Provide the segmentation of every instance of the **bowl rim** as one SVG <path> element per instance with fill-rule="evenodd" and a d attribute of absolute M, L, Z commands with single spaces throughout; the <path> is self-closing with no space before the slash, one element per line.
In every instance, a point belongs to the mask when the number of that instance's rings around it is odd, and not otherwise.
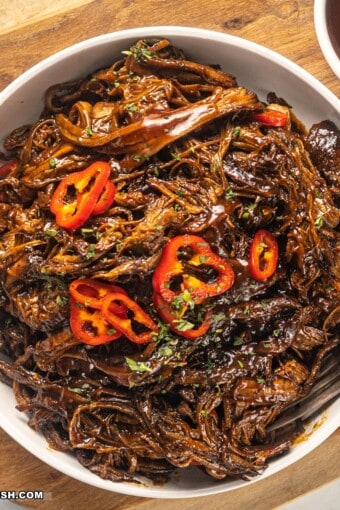
<path fill-rule="evenodd" d="M 135 40 L 139 38 L 159 36 L 163 35 L 167 37 L 179 36 L 199 39 L 206 38 L 217 43 L 222 42 L 259 55 L 265 59 L 282 67 L 310 86 L 320 95 L 333 105 L 340 115 L 340 101 L 330 90 L 307 71 L 287 58 L 276 52 L 257 43 L 234 35 L 216 31 L 198 28 L 173 25 L 160 25 L 134 28 L 107 33 L 83 40 L 67 47 L 45 58 L 25 71 L 8 85 L 0 93 L 0 106 L 28 81 L 36 76 L 41 71 L 56 65 L 66 57 L 70 57 L 85 50 L 88 46 L 99 47 L 104 44 L 118 42 L 124 39 Z M 243 488 L 282 470 L 285 466 L 276 463 L 272 468 L 268 467 L 263 474 L 235 487 L 226 487 L 224 483 L 208 487 L 197 487 L 197 489 L 183 489 L 178 492 L 169 490 L 159 491 L 154 491 L 152 487 L 138 486 L 129 483 L 111 482 L 102 479 L 91 473 L 82 476 L 83 471 L 67 465 L 65 462 L 56 466 L 51 459 L 55 460 L 55 455 L 59 453 L 41 445 L 36 446 L 33 440 L 27 438 L 26 434 L 21 431 L 15 433 L 13 425 L 8 417 L 0 413 L 0 426 L 17 442 L 46 464 L 54 466 L 66 475 L 97 488 L 133 496 L 153 498 L 162 498 L 173 499 L 206 496 Z M 318 446 L 340 425 L 339 421 L 333 417 L 328 427 L 321 427 L 310 446 L 292 450 L 289 465 L 299 460 Z M 26 421 L 24 426 L 28 427 Z M 336 404 L 340 404 L 340 399 Z"/>
<path fill-rule="evenodd" d="M 202 28 L 190 27 L 179 25 L 155 25 L 121 30 L 114 32 L 109 32 L 89 38 L 80 41 L 62 49 L 38 62 L 23 72 L 4 88 L 0 93 L 0 105 L 28 80 L 36 75 L 44 69 L 52 67 L 65 57 L 69 57 L 75 54 L 89 46 L 94 47 L 107 43 L 118 41 L 123 38 L 128 39 L 137 39 L 144 36 L 151 37 L 160 36 L 163 32 L 167 32 L 167 37 L 176 36 L 187 36 L 197 38 L 207 38 L 218 43 L 222 40 L 227 43 L 236 45 L 245 50 L 250 50 L 271 61 L 287 69 L 297 77 L 310 85 L 326 98 L 328 101 L 338 103 L 338 110 L 340 114 L 340 101 L 335 94 L 308 71 L 288 58 L 273 50 L 250 40 L 235 35 Z M 316 2 L 325 2 L 325 0 L 315 0 Z"/>
<path fill-rule="evenodd" d="M 314 24 L 317 37 L 319 45 L 324 56 L 328 64 L 336 76 L 340 78 L 340 59 L 336 52 L 330 39 L 329 34 L 326 16 L 326 12 L 327 0 L 314 0 Z"/>

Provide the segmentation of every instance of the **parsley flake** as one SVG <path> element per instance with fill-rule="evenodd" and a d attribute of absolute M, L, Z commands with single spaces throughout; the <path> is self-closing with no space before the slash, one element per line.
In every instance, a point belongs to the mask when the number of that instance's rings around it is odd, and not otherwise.
<path fill-rule="evenodd" d="M 130 369 L 130 370 L 138 372 L 151 372 L 151 368 L 148 366 L 146 362 L 136 361 L 131 358 L 125 357 L 126 362 Z"/>

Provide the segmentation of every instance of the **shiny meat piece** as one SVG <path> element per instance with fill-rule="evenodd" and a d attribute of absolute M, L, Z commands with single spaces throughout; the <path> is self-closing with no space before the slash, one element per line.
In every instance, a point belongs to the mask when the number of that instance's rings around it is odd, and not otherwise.
<path fill-rule="evenodd" d="M 122 154 L 128 156 L 121 164 L 128 168 L 134 168 L 167 145 L 173 142 L 212 121 L 226 115 L 243 111 L 255 111 L 261 109 L 261 105 L 254 94 L 241 87 L 237 88 L 223 89 L 217 86 L 214 93 L 206 99 L 201 100 L 189 106 L 185 106 L 172 110 L 164 110 L 159 113 L 151 113 L 143 118 L 126 126 L 115 128 L 109 133 L 96 132 L 92 122 L 93 115 L 88 107 L 84 111 L 84 105 L 77 110 L 81 111 L 78 123 L 74 124 L 71 119 L 62 114 L 56 114 L 57 124 L 63 138 L 67 141 L 85 147 L 91 147 L 108 154 L 117 155 Z M 91 136 L 87 135 L 91 129 Z"/>
<path fill-rule="evenodd" d="M 159 58 L 156 56 L 146 59 L 137 59 L 130 56 L 127 60 L 126 65 L 128 69 L 140 75 L 148 75 L 156 74 L 156 75 L 177 80 L 182 83 L 188 84 L 193 83 L 197 83 L 217 85 L 225 87 L 236 87 L 236 79 L 231 75 L 213 67 L 182 59 L 171 59 Z"/>
<path fill-rule="evenodd" d="M 329 184 L 336 187 L 340 192 L 340 131 L 333 122 L 326 120 L 312 126 L 308 134 L 305 138 L 305 144 L 314 164 Z"/>

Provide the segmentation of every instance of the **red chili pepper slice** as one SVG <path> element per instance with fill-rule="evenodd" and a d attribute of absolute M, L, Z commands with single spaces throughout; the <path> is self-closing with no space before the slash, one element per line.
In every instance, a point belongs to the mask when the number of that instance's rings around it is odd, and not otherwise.
<path fill-rule="evenodd" d="M 56 221 L 58 225 L 66 229 L 76 229 L 83 225 L 91 215 L 108 181 L 110 174 L 110 167 L 107 162 L 99 161 L 92 164 L 84 170 L 79 172 L 75 172 L 65 177 L 58 185 L 52 197 L 50 207 L 51 212 L 56 215 Z"/>
<path fill-rule="evenodd" d="M 81 304 L 71 297 L 70 302 L 70 326 L 74 336 L 82 342 L 91 345 L 98 345 L 116 340 L 121 337 L 121 333 L 117 330 L 113 328 L 111 324 L 107 322 L 103 316 L 101 311 L 96 309 L 92 309 Z"/>
<path fill-rule="evenodd" d="M 287 124 L 288 118 L 288 114 L 272 109 L 267 109 L 266 111 L 252 114 L 252 119 L 267 125 L 275 127 L 283 127 Z"/>
<path fill-rule="evenodd" d="M 154 291 L 153 296 L 153 301 L 159 315 L 164 322 L 168 324 L 173 332 L 188 339 L 194 339 L 206 334 L 211 325 L 212 319 L 212 311 L 208 310 L 205 314 L 203 321 L 198 327 L 190 327 L 190 329 L 183 329 L 183 324 L 184 326 L 188 323 L 184 319 L 184 315 L 188 307 L 184 305 L 180 311 L 174 310 L 168 302 L 163 299 L 161 295 Z"/>
<path fill-rule="evenodd" d="M 162 296 L 163 299 L 169 303 L 172 302 L 177 293 L 170 288 L 172 279 L 177 276 L 182 276 L 182 288 L 189 291 L 193 300 L 197 304 L 209 297 L 221 294 L 228 290 L 234 284 L 234 273 L 232 267 L 223 259 L 212 251 L 209 245 L 202 237 L 194 235 L 185 234 L 177 236 L 170 240 L 163 250 L 160 262 L 154 272 L 152 282 L 154 291 Z M 179 260 L 178 256 L 179 250 L 189 247 L 195 252 L 187 262 L 191 267 L 208 266 L 214 269 L 217 273 L 216 279 L 212 282 L 205 282 L 193 275 L 186 273 L 183 263 Z"/>
<path fill-rule="evenodd" d="M 111 206 L 114 200 L 115 195 L 116 191 L 116 187 L 112 181 L 108 180 L 91 214 L 94 215 L 98 215 L 102 214 L 108 210 Z"/>
<path fill-rule="evenodd" d="M 118 331 L 125 336 L 131 341 L 138 344 L 143 344 L 151 341 L 154 333 L 158 331 L 158 327 L 151 317 L 132 299 L 127 295 L 117 292 L 112 292 L 104 297 L 102 301 L 102 313 L 104 318 Z M 114 311 L 112 305 L 118 304 L 125 307 L 133 316 L 132 318 L 127 317 L 123 318 Z M 136 332 L 133 328 L 132 320 L 147 330 L 140 332 Z"/>
<path fill-rule="evenodd" d="M 255 235 L 251 244 L 248 265 L 250 273 L 255 280 L 262 281 L 271 277 L 276 270 L 278 259 L 278 244 L 274 236 L 268 230 L 259 230 Z"/>
<path fill-rule="evenodd" d="M 5 178 L 16 169 L 18 165 L 18 161 L 14 160 L 12 160 L 0 165 L 0 179 L 4 179 Z"/>
<path fill-rule="evenodd" d="M 78 279 L 71 282 L 69 286 L 69 291 L 73 299 L 78 303 L 84 306 L 99 310 L 101 310 L 102 304 L 102 300 L 108 293 L 117 292 L 126 294 L 125 290 L 118 286 L 111 284 L 101 282 L 101 281 L 88 278 Z M 114 308 L 116 313 L 123 317 L 126 315 L 126 307 L 115 304 Z"/>

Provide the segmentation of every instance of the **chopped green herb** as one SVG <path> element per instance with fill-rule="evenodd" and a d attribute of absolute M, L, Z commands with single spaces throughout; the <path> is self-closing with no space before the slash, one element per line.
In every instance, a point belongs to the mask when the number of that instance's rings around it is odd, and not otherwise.
<path fill-rule="evenodd" d="M 172 155 L 171 156 L 175 159 L 179 161 L 181 160 L 181 157 L 178 153 L 174 152 L 170 154 Z"/>
<path fill-rule="evenodd" d="M 47 237 L 51 237 L 53 238 L 57 236 L 58 232 L 57 230 L 51 229 L 47 229 L 46 231 L 45 229 L 45 234 Z"/>
<path fill-rule="evenodd" d="M 243 338 L 239 336 L 236 336 L 233 341 L 233 345 L 236 346 L 242 345 L 243 343 Z"/>
<path fill-rule="evenodd" d="M 320 229 L 321 228 L 323 224 L 323 220 L 322 216 L 320 216 L 315 220 L 314 224 L 317 229 Z"/>
<path fill-rule="evenodd" d="M 134 104 L 129 104 L 125 106 L 125 109 L 131 113 L 134 113 L 138 111 L 138 106 Z"/>
<path fill-rule="evenodd" d="M 86 259 L 88 260 L 94 257 L 95 255 L 96 246 L 93 244 L 91 244 L 88 249 L 87 253 L 86 254 Z"/>
<path fill-rule="evenodd" d="M 57 163 L 56 164 L 56 160 L 55 158 L 51 158 L 49 162 L 49 167 L 52 169 L 56 167 Z"/>
<path fill-rule="evenodd" d="M 136 154 L 135 154 L 131 156 L 133 160 L 137 161 L 138 162 L 142 160 L 140 159 L 142 159 L 140 155 Z"/>
<path fill-rule="evenodd" d="M 225 199 L 228 200 L 229 200 L 235 196 L 235 194 L 233 190 L 232 189 L 228 189 L 225 193 Z"/>
<path fill-rule="evenodd" d="M 172 322 L 176 323 L 176 328 L 180 331 L 187 331 L 193 329 L 195 325 L 191 322 L 184 319 L 177 319 L 179 320 L 175 320 Z"/>
<path fill-rule="evenodd" d="M 158 351 L 158 355 L 162 357 L 168 357 L 172 355 L 173 353 L 173 349 L 171 347 L 167 346 L 162 346 Z"/>
<path fill-rule="evenodd" d="M 239 136 L 241 128 L 239 127 L 241 126 L 236 126 L 234 129 L 232 137 L 235 138 L 237 138 Z"/>
<path fill-rule="evenodd" d="M 223 320 L 227 318 L 225 314 L 224 313 L 220 313 L 218 314 L 214 314 L 213 316 L 213 320 L 216 322 Z"/>
<path fill-rule="evenodd" d="M 62 297 L 58 295 L 57 296 L 55 300 L 59 307 L 60 306 L 65 306 L 68 302 L 68 298 L 66 297 Z"/>
<path fill-rule="evenodd" d="M 126 357 L 125 358 L 126 362 L 130 369 L 130 370 L 140 372 L 151 372 L 151 368 L 148 366 L 146 362 L 144 362 L 136 361 L 130 358 Z"/>
<path fill-rule="evenodd" d="M 75 393 L 80 394 L 82 394 L 83 391 L 82 388 L 78 387 L 68 387 L 68 390 Z"/>
<path fill-rule="evenodd" d="M 257 203 L 253 203 L 253 204 L 248 205 L 245 212 L 244 211 L 241 217 L 246 219 L 249 218 L 250 214 L 250 212 L 254 210 L 257 206 L 258 205 Z"/>
<path fill-rule="evenodd" d="M 186 289 L 181 293 L 175 296 L 171 302 L 171 306 L 173 309 L 181 311 L 182 310 L 184 306 L 189 306 L 190 309 L 193 310 L 195 305 L 194 300 L 193 300 L 190 292 Z"/>
<path fill-rule="evenodd" d="M 93 136 L 93 132 L 92 129 L 88 128 L 85 129 L 85 134 L 89 137 Z"/>
<path fill-rule="evenodd" d="M 81 235 L 85 238 L 95 235 L 93 234 L 95 233 L 93 229 L 85 228 L 81 228 Z"/>
<path fill-rule="evenodd" d="M 134 45 L 129 49 L 131 50 L 125 50 L 121 52 L 121 53 L 125 55 L 134 57 L 137 61 L 143 58 L 150 59 L 152 58 L 152 54 L 147 45 L 144 42 L 144 44 L 138 47 Z"/>

